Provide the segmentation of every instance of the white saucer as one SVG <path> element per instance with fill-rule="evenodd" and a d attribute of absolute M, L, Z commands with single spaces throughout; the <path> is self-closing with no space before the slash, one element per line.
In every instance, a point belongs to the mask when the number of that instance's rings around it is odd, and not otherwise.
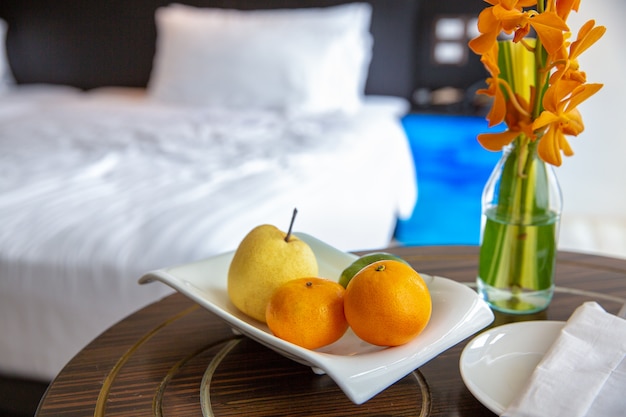
<path fill-rule="evenodd" d="M 227 294 L 227 275 L 233 251 L 209 259 L 150 272 L 142 277 L 139 282 L 145 283 L 157 280 L 169 285 L 215 314 L 239 332 L 293 360 L 312 367 L 315 372 L 328 374 L 354 403 L 361 404 L 438 355 L 491 323 L 494 317 L 488 306 L 471 288 L 449 279 L 421 274 L 427 283 L 432 298 L 433 308 L 432 315 L 428 325 L 420 335 L 405 345 L 389 348 L 371 345 L 362 341 L 349 330 L 339 341 L 314 351 L 297 346 L 273 336 L 266 324 L 254 320 L 239 311 L 230 301 Z M 356 259 L 355 255 L 342 252 L 309 235 L 298 233 L 298 237 L 307 242 L 316 254 L 322 277 L 337 280 L 342 270 Z"/>
<path fill-rule="evenodd" d="M 497 415 L 501 415 L 513 400 L 521 391 L 539 362 L 558 336 L 565 323 L 561 321 L 525 321 L 499 326 L 479 334 L 467 344 L 461 355 L 460 362 L 460 369 L 463 380 L 468 389 L 480 402 Z"/>

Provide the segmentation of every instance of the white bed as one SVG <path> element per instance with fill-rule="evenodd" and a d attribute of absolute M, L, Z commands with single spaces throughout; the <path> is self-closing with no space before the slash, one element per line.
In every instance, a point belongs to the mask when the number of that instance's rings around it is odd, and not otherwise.
<path fill-rule="evenodd" d="M 76 352 L 117 320 L 171 292 L 165 285 L 138 286 L 137 279 L 149 270 L 205 258 L 234 248 L 253 226 L 268 222 L 286 230 L 294 207 L 299 210 L 294 229 L 311 234 L 347 252 L 389 245 L 397 219 L 410 216 L 416 200 L 415 174 L 410 150 L 399 119 L 409 104 L 399 97 L 363 95 L 363 85 L 368 63 L 367 7 L 361 5 L 342 10 L 358 20 L 358 33 L 337 32 L 351 51 L 355 41 L 362 42 L 360 56 L 349 58 L 361 68 L 340 82 L 345 91 L 329 95 L 330 101 L 319 95 L 320 71 L 314 71 L 284 87 L 268 84 L 250 86 L 248 100 L 231 102 L 233 91 L 228 84 L 241 87 L 236 74 L 220 75 L 232 80 L 210 87 L 223 95 L 215 102 L 205 102 L 202 90 L 181 88 L 194 74 L 179 78 L 181 69 L 165 68 L 163 62 L 171 62 L 162 36 L 149 88 L 101 88 L 85 92 L 68 87 L 47 85 L 6 85 L 0 100 L 0 374 L 45 381 L 52 379 Z M 342 61 L 325 55 L 321 48 L 313 63 L 334 66 L 330 74 L 336 74 Z M 218 72 L 214 65 L 196 75 L 195 85 L 199 87 Z M 272 94 L 272 105 L 261 105 L 266 89 L 286 88 L 290 94 Z M 165 16 L 159 27 L 163 34 L 172 28 L 172 17 Z M 170 39 L 170 53 L 191 43 Z M 187 52 L 194 66 L 203 65 L 194 51 Z M 238 15 L 228 19 L 236 25 L 245 20 Z M 192 65 L 179 56 L 179 65 Z M 325 39 L 336 46 L 338 39 Z M 292 54 L 291 48 L 278 53 Z"/>
<path fill-rule="evenodd" d="M 390 242 L 397 217 L 410 216 L 417 193 L 410 152 L 396 112 L 401 99 L 368 97 L 356 115 L 287 118 L 272 112 L 170 106 L 151 103 L 139 94 L 62 92 L 53 99 L 47 94 L 29 94 L 31 99 L 0 104 L 0 165 L 3 169 L 0 184 L 0 267 L 3 275 L 0 284 L 0 372 L 51 379 L 78 350 L 107 327 L 138 308 L 170 292 L 163 285 L 138 286 L 136 280 L 142 273 L 156 268 L 196 260 L 235 248 L 246 232 L 259 223 L 272 223 L 286 230 L 294 206 L 299 210 L 295 228 L 312 234 L 345 251 L 383 247 Z"/>

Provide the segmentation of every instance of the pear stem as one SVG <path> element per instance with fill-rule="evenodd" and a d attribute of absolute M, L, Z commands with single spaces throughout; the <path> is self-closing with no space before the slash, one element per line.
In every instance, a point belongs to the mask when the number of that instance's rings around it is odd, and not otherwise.
<path fill-rule="evenodd" d="M 284 242 L 289 242 L 289 239 L 291 235 L 293 226 L 297 212 L 297 208 L 294 208 L 290 224 L 289 228 L 284 240 L 286 241 Z"/>

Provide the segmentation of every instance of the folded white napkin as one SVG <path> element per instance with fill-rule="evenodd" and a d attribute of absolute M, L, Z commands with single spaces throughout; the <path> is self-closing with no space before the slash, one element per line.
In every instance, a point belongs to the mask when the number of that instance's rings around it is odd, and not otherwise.
<path fill-rule="evenodd" d="M 577 308 L 566 324 L 555 342 L 535 369 L 524 391 L 512 403 L 502 415 L 508 417 L 553 417 L 557 416 L 578 417 L 599 417 L 626 416 L 626 320 L 606 312 L 596 302 L 587 302 Z"/>

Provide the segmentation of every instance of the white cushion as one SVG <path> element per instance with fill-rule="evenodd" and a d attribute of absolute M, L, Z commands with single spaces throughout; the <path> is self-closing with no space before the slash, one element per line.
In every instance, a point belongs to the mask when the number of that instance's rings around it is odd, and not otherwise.
<path fill-rule="evenodd" d="M 354 3 L 324 8 L 240 11 L 227 9 L 197 8 L 176 4 L 156 10 L 156 20 L 158 37 L 154 66 L 148 86 L 151 97 L 162 101 L 198 105 L 274 109 L 298 113 L 341 111 L 351 112 L 357 109 L 363 97 L 373 42 L 370 32 L 371 6 L 365 3 Z"/>

